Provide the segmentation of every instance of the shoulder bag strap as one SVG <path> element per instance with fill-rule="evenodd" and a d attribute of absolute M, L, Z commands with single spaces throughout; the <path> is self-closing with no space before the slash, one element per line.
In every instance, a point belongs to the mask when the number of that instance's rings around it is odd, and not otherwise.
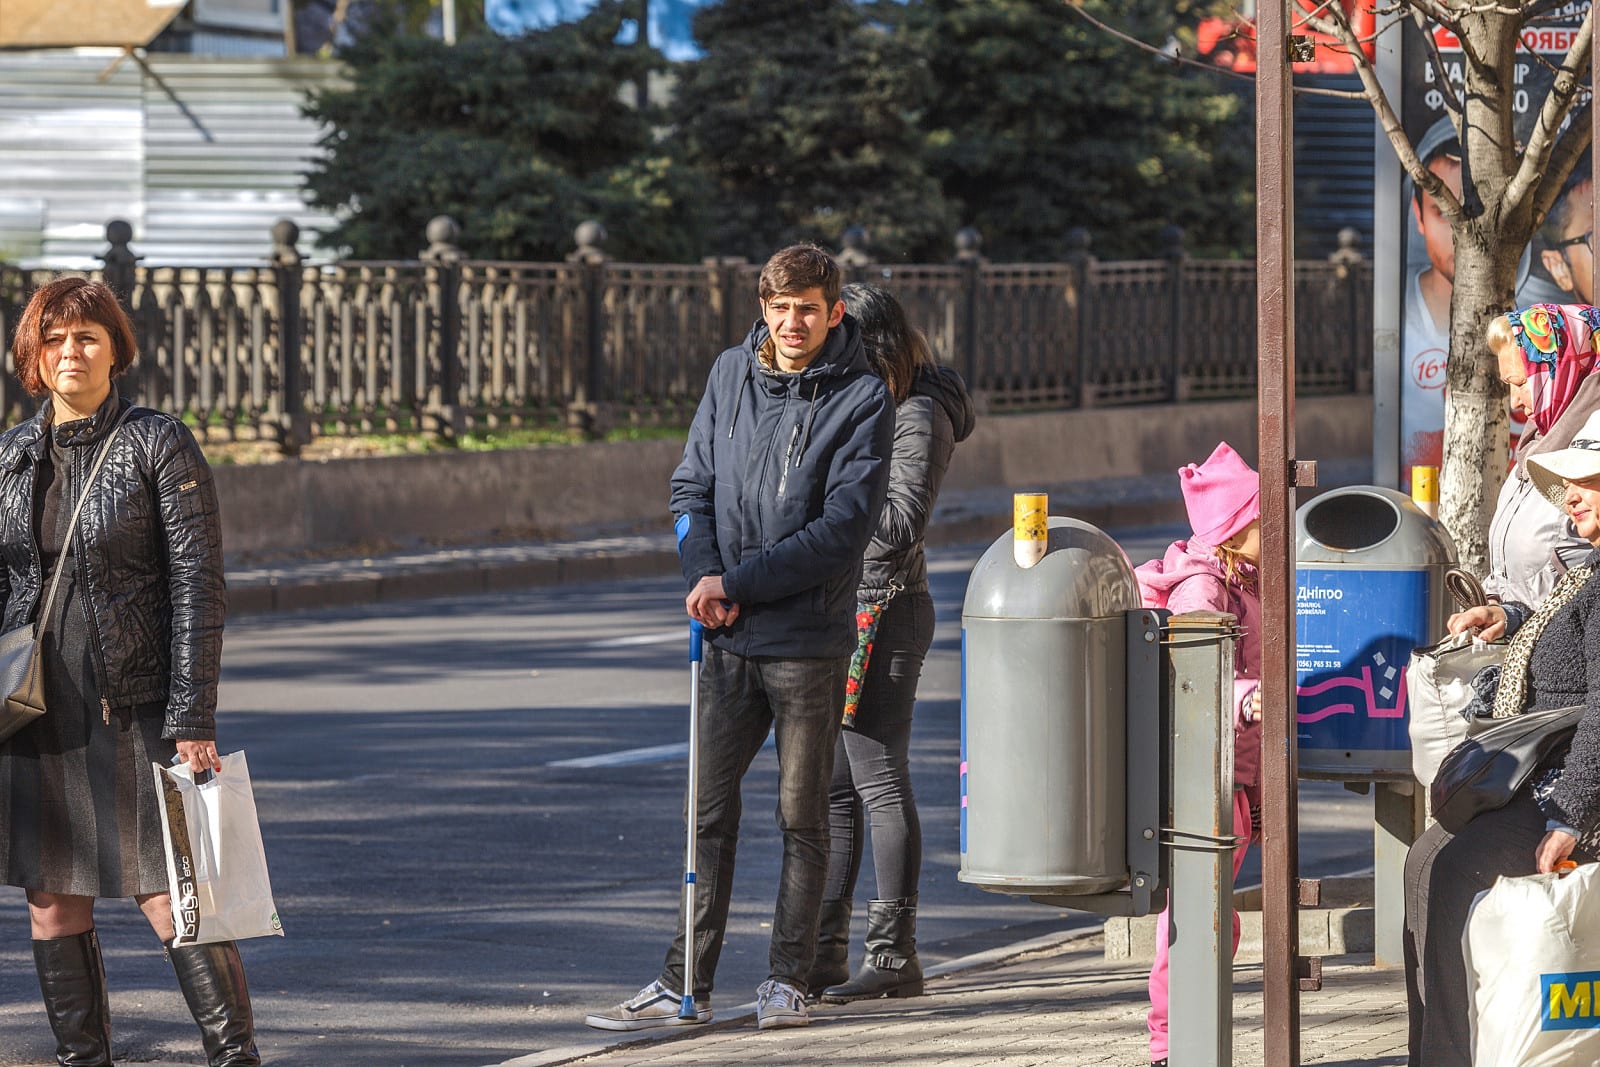
<path fill-rule="evenodd" d="M 107 457 L 116 435 L 122 424 L 133 410 L 131 406 L 120 414 L 107 435 L 81 491 L 69 521 L 67 535 L 63 543 L 48 593 L 39 613 L 35 630 L 36 642 L 42 640 L 43 626 L 48 619 L 64 568 L 61 564 L 66 558 L 76 531 L 78 520 L 97 476 Z M 50 427 L 46 427 L 46 434 L 51 432 Z"/>

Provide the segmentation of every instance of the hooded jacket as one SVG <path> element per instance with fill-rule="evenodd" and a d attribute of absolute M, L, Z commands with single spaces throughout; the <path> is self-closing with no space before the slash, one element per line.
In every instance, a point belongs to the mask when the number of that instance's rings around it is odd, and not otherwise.
<path fill-rule="evenodd" d="M 956 444 L 968 438 L 976 425 L 974 404 L 960 375 L 948 367 L 931 367 L 920 372 L 912 384 L 909 397 L 896 407 L 890 472 L 887 497 L 865 557 L 859 595 L 862 600 L 882 600 L 893 579 L 906 591 L 919 592 L 928 588 L 923 537 Z"/>
<path fill-rule="evenodd" d="M 225 608 L 221 523 L 211 472 L 194 437 L 178 417 L 146 408 L 134 408 L 115 436 L 80 517 L 73 546 L 73 558 L 99 677 L 94 679 L 107 716 L 157 702 L 165 705 L 164 738 L 213 739 Z M 34 621 L 43 596 L 41 565 L 33 529 L 34 501 L 52 412 L 48 399 L 37 414 L 0 435 L 0 598 L 5 632 Z M 128 405 L 114 390 L 92 418 L 70 424 L 69 432 L 88 436 L 91 445 L 71 449 L 72 464 L 57 473 L 71 499 L 81 492 L 106 431 Z"/>
<path fill-rule="evenodd" d="M 713 646 L 744 656 L 828 657 L 849 655 L 855 648 L 855 595 L 864 553 L 885 499 L 894 424 L 893 402 L 884 383 L 870 372 L 855 320 L 847 314 L 805 370 L 790 375 L 766 368 L 759 354 L 769 335 L 765 323 L 757 323 L 744 342 L 717 357 L 692 425 L 682 461 L 672 477 L 671 509 L 678 522 L 681 569 L 691 589 L 703 576 L 721 575 L 727 598 L 741 609 L 733 625 L 706 634 Z"/>
<path fill-rule="evenodd" d="M 1164 607 L 1176 614 L 1205 610 L 1233 614 L 1241 633 L 1235 644 L 1235 673 L 1233 712 L 1235 736 L 1234 755 L 1234 782 L 1248 792 L 1252 805 L 1259 804 L 1260 725 L 1249 718 L 1250 698 L 1259 687 L 1261 672 L 1261 603 L 1258 595 L 1229 581 L 1222 563 L 1205 544 L 1190 540 L 1180 540 L 1170 545 L 1162 559 L 1151 561 L 1135 569 L 1145 607 Z"/>

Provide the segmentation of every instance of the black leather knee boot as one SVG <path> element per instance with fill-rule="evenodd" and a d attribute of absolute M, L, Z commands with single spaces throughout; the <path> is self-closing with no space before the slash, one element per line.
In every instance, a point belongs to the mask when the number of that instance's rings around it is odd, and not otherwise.
<path fill-rule="evenodd" d="M 846 981 L 850 975 L 848 964 L 852 900 L 827 900 L 821 905 L 818 940 L 816 954 L 807 982 L 808 996 L 814 1000 L 826 988 Z"/>
<path fill-rule="evenodd" d="M 870 901 L 868 907 L 868 927 L 865 958 L 859 971 L 847 983 L 822 990 L 821 999 L 829 1003 L 844 1003 L 862 999 L 910 997 L 921 995 L 924 990 L 924 981 L 915 946 L 915 933 L 917 896 L 902 899 Z"/>
<path fill-rule="evenodd" d="M 255 1045 L 251 1004 L 241 959 L 234 941 L 169 949 L 169 953 L 185 999 L 201 1032 L 210 1067 L 259 1067 L 261 1061 Z"/>
<path fill-rule="evenodd" d="M 33 941 L 33 949 L 39 983 L 48 1017 L 58 1045 L 57 1060 L 60 1067 L 112 1067 L 110 1016 L 104 970 L 96 932 L 92 929 L 81 934 Z"/>

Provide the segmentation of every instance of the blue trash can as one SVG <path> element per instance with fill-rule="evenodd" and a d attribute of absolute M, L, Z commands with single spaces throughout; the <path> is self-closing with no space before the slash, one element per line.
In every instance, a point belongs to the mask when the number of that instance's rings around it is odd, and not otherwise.
<path fill-rule="evenodd" d="M 1376 486 L 1355 486 L 1330 491 L 1306 503 L 1297 512 L 1297 732 L 1300 777 L 1343 781 L 1403 780 L 1412 776 L 1404 672 L 1412 649 L 1432 643 L 1442 635 L 1451 609 L 1444 587 L 1444 573 L 1456 563 L 1456 548 L 1442 524 L 1427 515 L 1405 494 Z"/>

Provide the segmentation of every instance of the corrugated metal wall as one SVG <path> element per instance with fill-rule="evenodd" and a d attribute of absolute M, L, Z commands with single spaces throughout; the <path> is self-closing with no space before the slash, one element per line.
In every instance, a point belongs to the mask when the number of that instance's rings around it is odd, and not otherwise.
<path fill-rule="evenodd" d="M 1318 259 L 1336 250 L 1338 230 L 1350 226 L 1361 234 L 1361 253 L 1371 256 L 1373 245 L 1373 211 L 1376 120 L 1371 106 L 1365 100 L 1350 100 L 1317 95 L 1296 95 L 1294 102 L 1295 144 L 1295 239 L 1297 256 Z M 1348 91 L 1361 88 L 1355 75 L 1297 77 L 1297 84 Z"/>
<path fill-rule="evenodd" d="M 332 220 L 304 204 L 300 176 L 316 153 L 317 127 L 298 112 L 307 90 L 337 81 L 337 65 L 320 61 L 150 54 L 150 74 L 112 50 L 64 50 L 43 52 L 0 52 L 0 258 L 26 259 L 37 265 L 83 266 L 105 248 L 104 222 L 120 216 L 134 225 L 134 249 L 150 264 L 247 264 L 263 260 L 270 246 L 269 227 L 280 217 L 293 218 L 303 229 L 302 249 L 310 252 L 314 233 Z M 30 219 L 38 230 L 29 240 Z"/>

